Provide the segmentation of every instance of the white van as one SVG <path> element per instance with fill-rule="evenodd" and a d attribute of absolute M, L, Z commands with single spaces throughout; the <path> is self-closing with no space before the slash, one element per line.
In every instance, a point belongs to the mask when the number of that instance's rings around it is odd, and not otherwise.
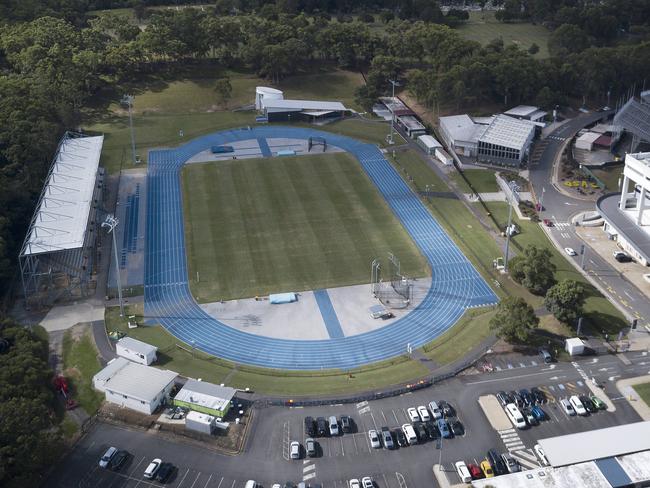
<path fill-rule="evenodd" d="M 527 427 L 527 424 L 521 412 L 517 406 L 512 403 L 510 403 L 505 406 L 505 411 L 507 415 L 515 427 L 519 429 L 523 429 Z"/>
<path fill-rule="evenodd" d="M 433 416 L 435 420 L 442 418 L 442 413 L 440 409 L 435 401 L 431 401 L 428 405 L 429 409 Z"/>
<path fill-rule="evenodd" d="M 415 432 L 412 426 L 412 425 L 407 423 L 402 425 L 402 430 L 407 440 L 407 441 L 410 445 L 417 444 L 418 440 Z"/>
<path fill-rule="evenodd" d="M 588 415 L 588 413 L 584 406 L 582 402 L 577 395 L 572 395 L 569 400 L 575 411 L 578 415 L 584 416 Z"/>
<path fill-rule="evenodd" d="M 469 483 L 472 481 L 472 477 L 464 461 L 460 461 L 455 463 L 456 470 L 459 477 L 463 483 Z"/>
<path fill-rule="evenodd" d="M 330 416 L 329 419 L 329 425 L 330 435 L 333 436 L 338 436 L 339 434 L 339 430 L 337 418 L 334 416 Z"/>
<path fill-rule="evenodd" d="M 245 488 L 258 488 L 259 486 L 256 481 L 252 480 L 248 480 L 245 485 Z"/>

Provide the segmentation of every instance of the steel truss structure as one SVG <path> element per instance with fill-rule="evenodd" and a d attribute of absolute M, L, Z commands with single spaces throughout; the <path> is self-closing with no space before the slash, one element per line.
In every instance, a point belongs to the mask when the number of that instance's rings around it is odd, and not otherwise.
<path fill-rule="evenodd" d="M 624 131 L 629 132 L 633 136 L 631 152 L 635 152 L 640 142 L 650 143 L 650 103 L 643 102 L 643 99 L 639 100 L 632 96 L 617 112 L 614 117 L 613 124 L 615 126 L 618 137 Z"/>
<path fill-rule="evenodd" d="M 97 166 L 103 138 L 91 145 L 84 134 L 67 131 L 60 141 L 19 255 L 19 262 L 26 309 L 40 309 L 50 306 L 55 302 L 81 298 L 90 295 L 94 287 L 91 279 L 97 259 L 96 255 L 100 237 L 98 212 L 103 213 L 102 206 L 104 186 L 104 170 Z M 86 154 L 89 150 L 96 154 L 96 161 L 88 161 Z M 87 197 L 81 204 L 75 198 L 85 190 Z M 76 217 L 80 217 L 73 230 L 69 230 Z M 87 220 L 81 221 L 87 214 Z"/>

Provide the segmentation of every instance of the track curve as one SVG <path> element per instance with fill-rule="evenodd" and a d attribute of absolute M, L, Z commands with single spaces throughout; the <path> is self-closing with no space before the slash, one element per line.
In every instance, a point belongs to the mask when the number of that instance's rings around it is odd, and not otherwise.
<path fill-rule="evenodd" d="M 148 321 L 159 323 L 179 339 L 207 353 L 236 362 L 264 367 L 286 369 L 348 369 L 397 356 L 405 352 L 407 344 L 418 347 L 438 337 L 456 322 L 467 308 L 497 303 L 498 298 L 476 270 L 445 232 L 376 146 L 327 132 L 303 128 L 268 126 L 229 130 L 197 138 L 178 148 L 150 151 L 147 178 L 147 211 L 145 257 L 145 315 Z M 326 137 L 328 143 L 339 147 L 354 155 L 427 260 L 432 270 L 432 284 L 423 301 L 406 316 L 383 328 L 354 336 L 325 340 L 289 340 L 254 335 L 229 327 L 210 316 L 194 301 L 189 288 L 186 262 L 180 170 L 190 157 L 213 146 L 260 137 L 306 139 L 312 136 Z"/>

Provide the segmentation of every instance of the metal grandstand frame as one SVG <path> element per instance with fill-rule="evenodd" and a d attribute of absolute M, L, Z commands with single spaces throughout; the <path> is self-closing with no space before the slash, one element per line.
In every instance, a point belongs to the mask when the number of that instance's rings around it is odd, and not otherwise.
<path fill-rule="evenodd" d="M 90 293 L 91 274 L 96 261 L 96 238 L 100 234 L 97 230 L 99 225 L 97 212 L 101 211 L 103 196 L 103 168 L 97 166 L 88 204 L 88 217 L 83 228 L 83 240 L 77 246 L 76 241 L 66 244 L 57 244 L 53 242 L 46 242 L 48 238 L 70 235 L 63 227 L 75 218 L 70 215 L 69 208 L 81 205 L 72 198 L 66 198 L 66 193 L 75 195 L 81 193 L 78 185 L 90 179 L 82 176 L 75 176 L 74 172 L 84 173 L 84 166 L 69 160 L 77 159 L 81 162 L 84 156 L 67 150 L 67 145 L 73 140 L 77 142 L 89 135 L 68 131 L 61 138 L 54 156 L 19 255 L 19 263 L 26 308 L 41 308 L 49 306 L 58 300 L 82 298 Z M 63 177 L 57 171 L 63 166 L 70 172 Z M 43 213 L 49 218 L 49 224 L 44 222 Z M 91 144 L 79 147 L 92 150 Z M 43 243 L 39 242 L 39 237 L 43 238 Z M 101 152 L 101 140 L 98 151 Z"/>
<path fill-rule="evenodd" d="M 650 103 L 646 103 L 643 99 L 637 100 L 633 95 L 629 100 L 618 109 L 614 117 L 613 123 L 619 136 L 624 130 L 632 134 L 632 143 L 630 152 L 635 152 L 640 142 L 650 143 Z"/>
<path fill-rule="evenodd" d="M 408 279 L 401 274 L 401 265 L 399 260 L 393 253 L 388 253 L 388 280 L 384 281 L 382 274 L 382 266 L 380 261 L 376 259 L 371 262 L 371 294 L 385 305 L 395 309 L 407 308 L 410 303 L 412 287 Z"/>

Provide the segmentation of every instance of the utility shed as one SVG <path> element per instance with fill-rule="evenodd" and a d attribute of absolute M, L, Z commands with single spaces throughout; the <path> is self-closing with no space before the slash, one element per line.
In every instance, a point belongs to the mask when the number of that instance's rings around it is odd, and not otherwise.
<path fill-rule="evenodd" d="M 436 140 L 433 136 L 424 134 L 426 135 L 421 135 L 417 137 L 417 142 L 428 155 L 433 155 L 437 147 L 438 148 L 442 148 L 442 144 Z"/>
<path fill-rule="evenodd" d="M 185 418 L 185 425 L 186 429 L 192 430 L 200 432 L 207 434 L 212 434 L 214 428 L 215 418 L 210 415 L 194 411 L 190 411 Z"/>
<path fill-rule="evenodd" d="M 177 394 L 173 400 L 174 405 L 188 408 L 194 411 L 200 412 L 218 417 L 224 417 L 229 410 L 231 401 L 235 394 L 236 390 L 232 388 L 221 386 L 206 382 L 189 379 Z"/>
<path fill-rule="evenodd" d="M 581 339 L 576 337 L 577 338 L 572 338 L 566 339 L 565 344 L 565 350 L 572 356 L 583 354 L 585 346 Z"/>
<path fill-rule="evenodd" d="M 157 360 L 157 347 L 130 337 L 124 337 L 116 343 L 116 351 L 117 355 L 125 358 L 140 364 L 149 365 Z"/>
<path fill-rule="evenodd" d="M 577 137 L 575 144 L 575 148 L 590 151 L 592 151 L 594 143 L 600 136 L 600 134 L 595 132 L 587 132 Z"/>

